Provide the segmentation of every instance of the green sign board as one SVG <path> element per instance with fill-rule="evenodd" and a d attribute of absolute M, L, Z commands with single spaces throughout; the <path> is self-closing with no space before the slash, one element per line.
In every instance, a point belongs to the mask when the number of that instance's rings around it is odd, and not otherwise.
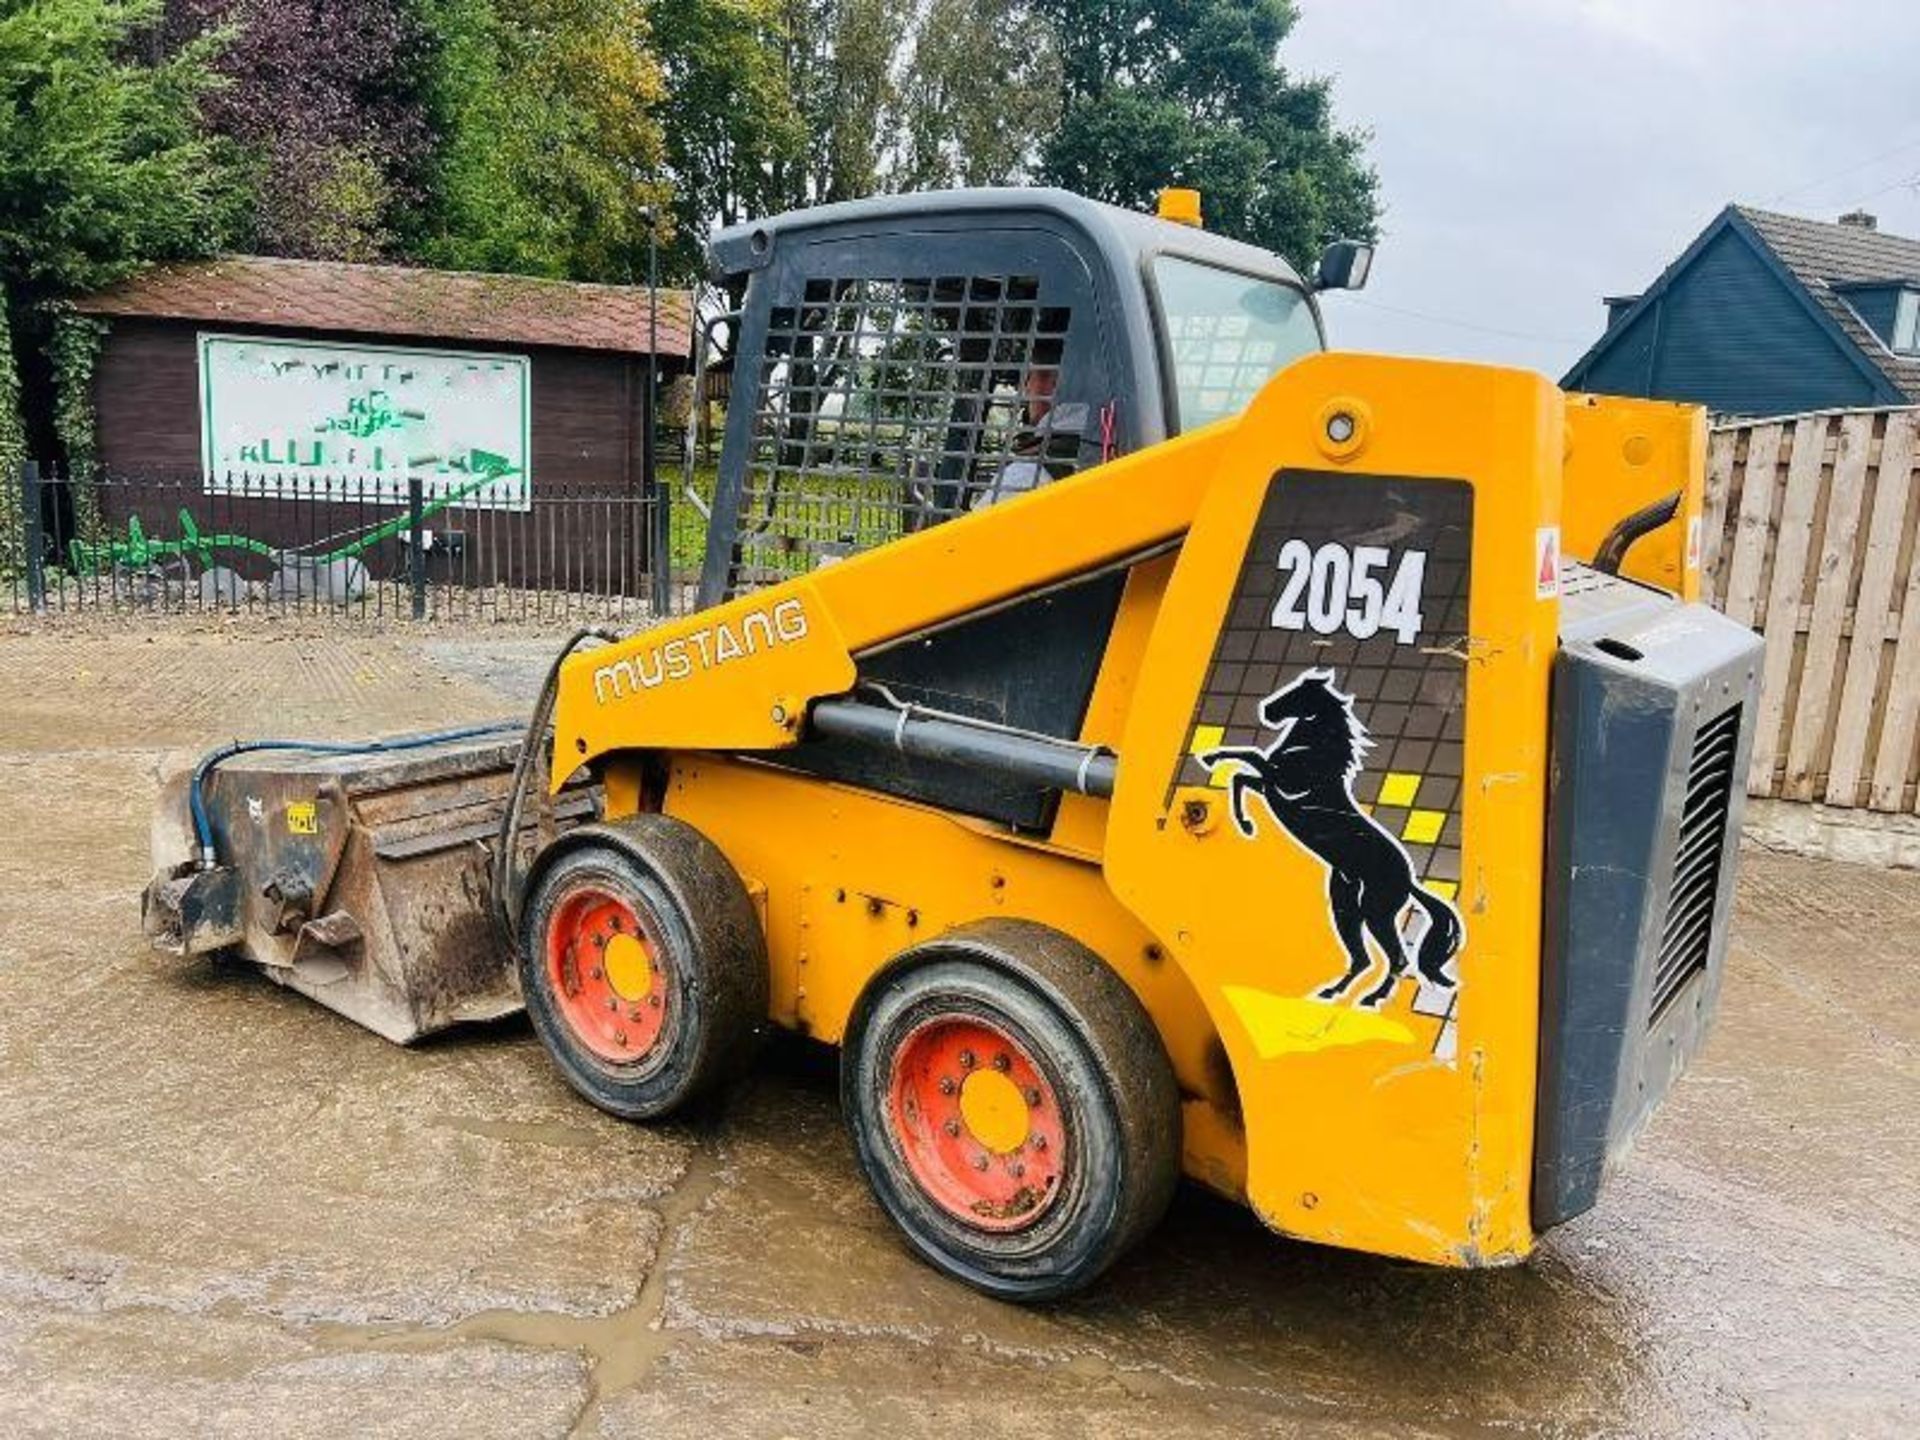
<path fill-rule="evenodd" d="M 205 333 L 199 336 L 202 460 L 207 492 L 289 494 L 385 503 L 405 501 L 409 478 L 420 478 L 429 499 L 462 490 L 464 505 L 524 511 L 530 507 L 530 366 L 525 356 L 385 347 Z"/>

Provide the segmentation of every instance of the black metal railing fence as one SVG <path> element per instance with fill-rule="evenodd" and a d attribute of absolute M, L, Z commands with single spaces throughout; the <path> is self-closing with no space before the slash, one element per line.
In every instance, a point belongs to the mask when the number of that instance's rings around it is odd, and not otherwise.
<path fill-rule="evenodd" d="M 0 488 L 0 606 L 16 612 L 217 613 L 472 622 L 635 622 L 676 612 L 697 561 L 700 537 L 690 534 L 662 487 L 640 494 L 592 484 L 545 479 L 519 499 L 484 484 L 417 478 L 379 483 L 329 476 L 299 478 L 233 473 L 207 479 L 99 474 L 79 480 L 29 462 Z"/>

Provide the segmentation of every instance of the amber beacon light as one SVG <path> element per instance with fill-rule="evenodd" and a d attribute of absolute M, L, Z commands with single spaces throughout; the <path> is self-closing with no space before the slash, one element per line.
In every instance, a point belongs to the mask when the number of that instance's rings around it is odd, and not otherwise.
<path fill-rule="evenodd" d="M 1202 228 L 1201 196 L 1197 189 L 1169 187 L 1158 192 L 1157 215 L 1162 219 L 1197 228 Z"/>

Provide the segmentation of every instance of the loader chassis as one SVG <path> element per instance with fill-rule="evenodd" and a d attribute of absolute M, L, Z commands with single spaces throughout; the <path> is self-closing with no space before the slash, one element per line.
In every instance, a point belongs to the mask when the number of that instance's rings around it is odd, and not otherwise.
<path fill-rule="evenodd" d="M 1321 352 L 1313 299 L 1275 256 L 1052 192 L 984 192 L 831 206 L 716 236 L 714 262 L 745 289 L 733 345 L 734 385 L 696 612 L 564 659 L 550 688 L 549 810 L 526 820 L 530 864 L 486 895 L 485 830 L 520 815 L 500 754 L 448 760 L 447 776 L 486 772 L 486 803 L 383 831 L 378 764 L 356 779 L 260 764 L 218 777 L 222 864 L 158 832 L 149 927 L 177 952 L 236 943 L 308 993 L 400 1039 L 492 1006 L 508 964 L 409 1008 L 419 917 L 502 910 L 533 1024 L 576 1090 L 617 1115 L 660 1116 L 743 1065 L 764 1021 L 843 1046 L 844 1107 L 873 1190 L 920 1254 L 992 1294 L 1034 1300 L 1083 1286 L 1154 1221 L 1178 1172 L 1242 1201 L 1283 1234 L 1444 1265 L 1506 1264 L 1582 1209 L 1707 1033 L 1723 961 L 1759 642 L 1696 601 L 1705 425 L 1689 408 L 1564 394 L 1534 374 L 1460 364 Z M 285 831 L 308 798 L 344 870 L 384 881 L 433 854 L 439 891 L 372 927 L 327 884 L 279 885 L 247 808 L 270 790 Z M 1579 563 L 1625 550 L 1617 576 Z"/>
<path fill-rule="evenodd" d="M 1327 354 L 1291 365 L 1238 417 L 680 622 L 710 626 L 774 595 L 800 598 L 821 648 L 774 676 L 768 653 L 682 681 L 668 703 L 599 703 L 591 673 L 623 651 L 578 658 L 562 671 L 555 749 L 604 775 L 611 804 L 649 794 L 643 771 L 664 764 L 670 777 L 659 806 L 717 840 L 765 909 L 775 1019 L 838 1040 L 866 983 L 911 941 L 984 916 L 1018 916 L 1056 927 L 1092 948 L 1129 983 L 1155 1021 L 1182 1089 L 1187 1173 L 1245 1199 L 1285 1233 L 1444 1263 L 1499 1263 L 1529 1250 L 1539 1052 L 1552 675 L 1559 646 L 1562 489 L 1571 401 L 1536 376 L 1469 366 Z M 1155 555 L 1132 568 L 1075 741 L 1119 754 L 1112 801 L 1063 794 L 1046 829 L 1025 830 L 794 772 L 812 745 L 797 718 L 818 702 L 859 692 L 867 655 L 1132 556 Z M 1391 923 L 1361 928 L 1371 973 L 1327 994 L 1354 958 L 1339 871 L 1275 797 L 1248 798 L 1251 838 L 1232 816 L 1232 762 L 1204 753 L 1272 747 L 1290 715 L 1262 724 L 1261 703 L 1316 671 L 1352 721 L 1320 792 L 1339 798 L 1337 825 L 1406 864 Z M 1453 951 L 1376 995 L 1393 958 L 1380 936 L 1396 926 L 1416 953 L 1423 931 L 1458 930 Z M 1639 433 L 1684 465 L 1699 449 L 1692 412 L 1634 404 Z M 1678 612 L 1750 671 L 1752 637 L 1706 611 Z M 752 754 L 720 754 L 704 740 L 709 717 L 764 727 Z M 1650 963 L 1637 931 L 1593 938 L 1626 973 Z M 1420 596 L 1377 605 L 1356 570 L 1388 589 L 1420 554 Z M 1622 471 L 1616 492 L 1650 485 L 1618 453 L 1580 456 L 1583 477 Z M 1697 984 L 1714 983 L 1725 931 L 1717 924 Z M 1297 543 L 1310 558 L 1298 595 L 1282 554 Z M 1712 844 L 1733 844 L 1731 805 L 1712 816 Z M 1616 1155 L 1634 1128 L 1626 1112 L 1601 1149 Z M 1633 586 L 1652 606 L 1674 613 L 1673 599 Z M 1615 1018 L 1624 1035 L 1646 1026 L 1645 1013 Z"/>

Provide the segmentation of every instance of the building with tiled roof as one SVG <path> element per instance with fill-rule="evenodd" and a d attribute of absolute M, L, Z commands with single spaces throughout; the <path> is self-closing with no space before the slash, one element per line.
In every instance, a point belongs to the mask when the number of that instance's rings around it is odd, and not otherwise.
<path fill-rule="evenodd" d="M 333 479 L 360 493 L 399 493 L 409 477 L 472 494 L 474 503 L 521 512 L 542 489 L 631 495 L 642 485 L 644 405 L 650 377 L 663 382 L 689 368 L 692 298 L 688 292 L 402 267 L 233 256 L 205 262 L 155 267 L 74 304 L 104 327 L 93 392 L 98 455 L 106 471 L 132 477 L 201 477 L 209 494 L 263 484 L 280 489 Z"/>
<path fill-rule="evenodd" d="M 1761 416 L 1819 410 L 1920 404 L 1920 240 L 1882 232 L 1872 216 L 1858 212 L 1827 222 L 1734 205 L 1727 207 L 1643 293 L 1607 298 L 1608 328 L 1563 379 L 1568 389 L 1696 402 L 1724 415 Z"/>

